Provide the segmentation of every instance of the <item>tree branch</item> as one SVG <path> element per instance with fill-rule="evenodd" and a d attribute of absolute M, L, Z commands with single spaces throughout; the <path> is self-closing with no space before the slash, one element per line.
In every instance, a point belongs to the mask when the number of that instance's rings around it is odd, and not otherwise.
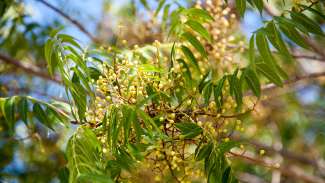
<path fill-rule="evenodd" d="M 44 0 L 37 0 L 41 3 L 54 11 L 66 19 L 73 24 L 82 32 L 90 38 L 93 42 L 98 43 L 100 42 L 97 38 L 90 33 L 81 23 L 76 20 L 72 18 L 67 14 L 62 11 L 53 5 Z"/>
<path fill-rule="evenodd" d="M 313 55 L 308 55 L 296 54 L 292 54 L 293 57 L 297 59 L 306 59 L 314 61 L 325 62 L 325 56 L 324 58 Z"/>
<path fill-rule="evenodd" d="M 47 80 L 50 80 L 57 83 L 61 83 L 60 79 L 57 77 L 52 77 L 46 73 L 45 73 L 42 71 L 37 67 L 28 65 L 22 62 L 10 57 L 5 55 L 1 53 L 0 54 L 0 61 L 4 61 L 3 62 L 14 66 L 20 69 L 26 73 L 32 75 L 34 75 Z"/>
<path fill-rule="evenodd" d="M 314 167 L 314 168 L 319 170 L 322 171 L 324 170 L 324 167 L 318 163 L 320 162 L 315 159 L 311 158 L 298 154 L 294 152 L 289 151 L 286 149 L 278 149 L 274 147 L 266 145 L 254 140 L 245 139 L 237 136 L 233 136 L 232 139 L 246 142 L 251 145 L 257 147 L 257 148 L 266 150 L 267 152 L 276 153 L 277 153 L 286 158 L 289 159 L 296 161 L 300 163 L 307 164 Z"/>
<path fill-rule="evenodd" d="M 296 76 L 295 78 L 287 80 L 284 83 L 284 85 L 288 85 L 304 80 L 314 79 L 319 77 L 323 77 L 325 76 L 325 72 L 317 72 L 319 73 L 314 73 L 303 76 Z M 262 87 L 263 92 L 266 92 L 272 90 L 279 87 L 274 84 L 269 84 Z"/>
<path fill-rule="evenodd" d="M 263 159 L 254 157 L 255 156 L 248 155 L 245 153 L 229 152 L 228 154 L 234 157 L 240 158 L 241 159 L 248 163 L 265 167 L 273 170 L 277 170 L 281 172 L 283 175 L 294 178 L 297 180 L 301 180 L 305 182 L 312 183 L 325 183 L 325 182 L 322 178 L 311 175 L 306 173 L 302 170 L 292 166 L 286 167 L 282 167 L 278 165 L 274 164 L 271 164 L 267 162 Z"/>

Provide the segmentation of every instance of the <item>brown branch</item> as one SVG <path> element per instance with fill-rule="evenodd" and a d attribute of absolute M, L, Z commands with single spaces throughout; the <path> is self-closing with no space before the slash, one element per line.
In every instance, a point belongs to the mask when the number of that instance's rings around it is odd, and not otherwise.
<path fill-rule="evenodd" d="M 304 38 L 305 42 L 312 48 L 314 52 L 318 54 L 320 57 L 321 55 L 321 60 L 325 60 L 325 53 L 323 47 L 322 47 L 319 45 L 314 41 L 308 38 Z"/>
<path fill-rule="evenodd" d="M 253 165 L 257 165 L 265 167 L 273 170 L 277 170 L 281 172 L 285 176 L 294 178 L 297 180 L 301 180 L 308 183 L 325 183 L 325 180 L 319 177 L 305 173 L 304 171 L 295 167 L 290 166 L 288 167 L 282 167 L 278 165 L 274 165 L 267 162 L 264 159 L 258 158 L 240 153 L 233 152 L 229 152 L 228 154 L 234 157 L 240 158 L 248 163 Z"/>
<path fill-rule="evenodd" d="M 297 54 L 293 54 L 292 56 L 297 59 L 306 59 L 314 61 L 325 62 L 325 57 L 323 58 L 313 55 L 305 55 Z"/>
<path fill-rule="evenodd" d="M 53 5 L 44 0 L 38 0 L 38 1 L 54 11 L 66 19 L 73 24 L 82 32 L 90 38 L 93 42 L 98 43 L 100 42 L 97 38 L 90 33 L 81 23 L 76 20 L 72 18 L 67 14 L 62 11 Z"/>
<path fill-rule="evenodd" d="M 40 68 L 30 65 L 28 65 L 22 62 L 10 57 L 5 55 L 1 53 L 0 54 L 0 61 L 4 61 L 3 62 L 14 66 L 28 74 L 37 76 L 44 79 L 49 80 L 50 80 L 57 83 L 61 83 L 60 79 L 57 77 L 52 77 L 46 73 L 40 70 Z"/>
<path fill-rule="evenodd" d="M 287 150 L 288 149 L 278 149 L 272 146 L 270 146 L 266 145 L 254 140 L 250 140 L 242 138 L 237 136 L 233 136 L 232 139 L 245 142 L 258 148 L 266 150 L 267 152 L 276 153 L 277 153 L 286 158 L 289 159 L 296 161 L 300 163 L 306 164 L 314 167 L 315 168 L 321 170 L 319 171 L 323 171 L 324 169 L 324 167 L 320 166 L 317 160 L 312 158 L 307 157 Z"/>
<path fill-rule="evenodd" d="M 314 79 L 319 77 L 323 77 L 325 76 L 325 72 L 317 72 L 319 73 L 314 73 L 303 76 L 296 76 L 295 78 L 287 80 L 284 83 L 284 85 L 288 85 L 304 80 Z M 273 84 L 269 84 L 262 87 L 263 92 L 266 92 L 277 88 L 279 87 Z"/>

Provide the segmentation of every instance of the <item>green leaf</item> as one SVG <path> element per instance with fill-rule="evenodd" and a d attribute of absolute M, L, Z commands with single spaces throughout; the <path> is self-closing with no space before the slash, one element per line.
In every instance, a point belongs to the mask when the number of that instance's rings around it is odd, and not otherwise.
<path fill-rule="evenodd" d="M 68 183 L 69 181 L 69 171 L 67 167 L 62 167 L 61 169 L 60 167 L 58 174 L 58 178 L 61 183 Z"/>
<path fill-rule="evenodd" d="M 197 33 L 208 41 L 211 42 L 211 36 L 208 31 L 204 28 L 202 24 L 194 20 L 189 20 L 186 22 L 184 23 L 189 26 L 193 31 L 197 32 Z"/>
<path fill-rule="evenodd" d="M 139 117 L 143 120 L 147 128 L 151 127 L 150 126 L 157 131 L 161 131 L 159 129 L 152 118 L 146 113 L 142 110 L 141 109 L 137 109 L 137 113 Z"/>
<path fill-rule="evenodd" d="M 203 145 L 201 149 L 199 150 L 197 155 L 196 158 L 197 161 L 200 161 L 210 156 L 211 152 L 213 148 L 213 144 L 212 143 L 208 143 L 208 144 Z"/>
<path fill-rule="evenodd" d="M 206 58 L 207 56 L 207 54 L 202 44 L 197 40 L 195 36 L 194 36 L 190 33 L 188 32 L 186 32 L 182 34 L 182 37 L 190 43 L 202 56 L 202 57 Z"/>
<path fill-rule="evenodd" d="M 264 29 L 260 29 L 256 34 L 256 45 L 262 58 L 269 67 L 274 70 L 275 68 L 274 58 L 273 57 L 268 44 L 265 33 Z"/>
<path fill-rule="evenodd" d="M 136 138 L 137 142 L 140 142 L 140 139 L 141 137 L 144 133 L 143 129 L 140 124 L 139 120 L 137 118 L 136 111 L 134 110 L 133 109 L 130 115 L 132 115 L 132 118 L 134 118 L 132 125 L 134 130 L 135 130 Z"/>
<path fill-rule="evenodd" d="M 266 30 L 268 38 L 274 47 L 287 59 L 292 60 L 292 57 L 280 34 L 280 33 L 275 25 L 273 21 L 272 21 L 268 23 L 266 27 Z"/>
<path fill-rule="evenodd" d="M 227 167 L 223 173 L 222 178 L 222 183 L 230 183 L 230 177 L 231 167 Z"/>
<path fill-rule="evenodd" d="M 33 112 L 35 116 L 39 121 L 40 122 L 49 128 L 53 130 L 54 130 L 50 120 L 49 119 L 46 113 L 43 109 L 39 103 L 35 103 L 33 106 Z"/>
<path fill-rule="evenodd" d="M 75 38 L 69 35 L 65 34 L 58 34 L 57 37 L 58 38 L 64 43 L 68 43 L 72 45 L 82 51 L 83 50 L 82 48 L 76 40 Z"/>
<path fill-rule="evenodd" d="M 55 44 L 54 40 L 50 39 L 46 42 L 46 43 L 44 47 L 44 51 L 46 62 L 47 60 L 47 65 L 50 75 L 53 76 L 55 68 L 56 68 L 57 64 L 57 62 L 54 57 L 53 54 L 55 52 L 55 48 L 52 46 Z"/>
<path fill-rule="evenodd" d="M 187 9 L 185 12 L 185 14 L 186 14 L 193 17 L 202 19 L 206 21 L 213 21 L 214 19 L 206 10 L 197 8 L 189 8 L 191 9 Z"/>
<path fill-rule="evenodd" d="M 298 24 L 305 28 L 308 32 L 319 35 L 324 36 L 324 34 L 321 28 L 318 23 L 317 23 L 313 20 L 308 17 L 302 13 L 299 13 L 292 11 L 291 10 L 290 14 L 293 21 Z"/>
<path fill-rule="evenodd" d="M 203 132 L 203 129 L 201 127 L 194 123 L 190 122 L 184 122 L 182 123 L 177 123 L 175 124 L 176 128 L 178 128 L 181 132 L 182 137 L 185 139 L 192 139 L 199 135 Z"/>
<path fill-rule="evenodd" d="M 109 176 L 105 175 L 96 174 L 88 173 L 84 173 L 80 174 L 77 178 L 78 182 L 80 181 L 81 182 L 88 182 L 90 181 L 94 183 L 114 183 L 114 182 Z"/>
<path fill-rule="evenodd" d="M 141 64 L 143 65 L 139 65 L 139 69 L 142 71 L 147 72 L 154 72 L 161 73 L 164 71 L 160 68 L 158 68 L 153 65 L 149 64 Z"/>
<path fill-rule="evenodd" d="M 90 78 L 94 79 L 95 81 L 98 80 L 98 79 L 101 74 L 101 73 L 97 68 L 93 67 L 88 67 L 88 71 Z"/>
<path fill-rule="evenodd" d="M 215 86 L 214 89 L 214 97 L 217 107 L 220 109 L 223 103 L 222 95 L 222 91 L 226 77 L 222 77 L 224 78 L 221 78 Z"/>
<path fill-rule="evenodd" d="M 223 154 L 230 151 L 232 148 L 236 147 L 241 143 L 238 141 L 229 141 L 227 142 L 223 142 L 218 145 L 219 152 L 222 154 Z"/>
<path fill-rule="evenodd" d="M 101 151 L 101 147 L 100 143 L 97 139 L 96 135 L 89 129 L 86 127 L 79 127 L 75 133 L 71 137 L 68 142 L 66 152 L 68 162 L 67 166 L 69 170 L 69 183 L 75 183 L 79 182 L 78 180 L 79 176 L 86 175 L 105 175 L 104 166 L 100 163 L 102 163 L 101 155 L 100 157 Z"/>
<path fill-rule="evenodd" d="M 182 51 L 187 59 L 194 65 L 196 70 L 199 72 L 200 72 L 199 66 L 197 61 L 195 57 L 189 48 L 183 45 L 181 47 Z"/>
<path fill-rule="evenodd" d="M 116 159 L 116 160 L 121 168 L 126 170 L 131 171 L 131 169 L 133 166 L 135 162 L 133 158 L 132 159 L 131 155 L 126 151 L 127 150 L 121 147 L 120 147 L 116 150 L 118 150 L 116 154 L 115 153 Z"/>
<path fill-rule="evenodd" d="M 183 73 L 187 82 L 191 83 L 192 81 L 192 77 L 190 69 L 187 64 L 183 59 L 177 59 L 177 61 L 181 64 L 182 64 L 185 69 L 185 71 L 183 71 Z"/>
<path fill-rule="evenodd" d="M 241 79 L 240 81 L 237 77 L 233 76 L 235 77 L 232 77 L 230 84 L 232 87 L 233 85 L 233 93 L 235 97 L 236 103 L 239 105 L 237 106 L 241 106 L 242 102 L 243 95 L 242 92 L 242 88 Z"/>
<path fill-rule="evenodd" d="M 325 15 L 323 14 L 319 11 L 311 7 L 303 5 L 304 4 L 300 4 L 298 5 L 304 8 L 302 9 L 308 10 L 316 15 L 317 15 L 321 18 L 325 20 Z"/>
<path fill-rule="evenodd" d="M 204 86 L 203 90 L 203 94 L 204 100 L 205 105 L 208 105 L 209 103 L 212 92 L 212 89 L 213 87 L 211 82 L 209 82 Z"/>
<path fill-rule="evenodd" d="M 23 122 L 27 125 L 27 121 L 28 109 L 28 102 L 26 98 L 25 97 L 21 97 L 20 102 L 19 100 L 18 107 L 19 113 Z"/>
<path fill-rule="evenodd" d="M 247 68 L 244 72 L 244 76 L 245 80 L 249 87 L 253 92 L 256 95 L 254 96 L 260 97 L 261 95 L 261 88 L 259 80 L 257 75 L 254 70 L 253 70 L 249 68 Z"/>
<path fill-rule="evenodd" d="M 108 169 L 110 171 L 111 177 L 115 179 L 116 177 L 120 175 L 121 171 L 121 168 L 119 164 L 116 160 L 109 160 L 107 163 L 106 169 Z"/>
<path fill-rule="evenodd" d="M 255 68 L 255 35 L 253 34 L 250 39 L 249 44 L 249 60 L 251 65 L 254 70 Z"/>
<path fill-rule="evenodd" d="M 5 118 L 8 123 L 13 124 L 14 124 L 15 116 L 15 101 L 16 97 L 9 97 L 11 98 L 6 98 L 4 104 L 4 108 L 2 110 Z"/>
<path fill-rule="evenodd" d="M 147 0 L 140 0 L 141 4 L 148 10 L 150 9 L 148 4 Z"/>
<path fill-rule="evenodd" d="M 6 12 L 9 8 L 10 6 L 14 1 L 10 0 L 2 0 L 0 3 L 0 18 L 2 18 L 2 17 Z"/>
<path fill-rule="evenodd" d="M 236 0 L 236 8 L 238 11 L 241 17 L 243 17 L 246 9 L 246 0 Z"/>
<path fill-rule="evenodd" d="M 305 27 L 301 25 L 296 23 L 296 22 L 291 19 L 287 18 L 283 16 L 275 16 L 274 19 L 275 20 L 279 23 L 285 25 L 285 26 L 289 26 L 293 28 L 297 28 L 305 34 L 309 35 L 308 34 L 308 30 Z"/>
<path fill-rule="evenodd" d="M 164 5 L 166 1 L 167 0 L 160 0 L 157 8 L 155 12 L 154 16 L 157 16 L 160 11 Z"/>
<path fill-rule="evenodd" d="M 257 71 L 259 71 L 261 73 L 272 82 L 278 86 L 282 87 L 283 85 L 283 83 L 281 79 L 278 75 L 274 70 L 270 69 L 270 67 L 264 63 L 261 63 L 257 64 Z"/>
<path fill-rule="evenodd" d="M 260 13 L 262 13 L 262 11 L 264 7 L 264 5 L 263 0 L 253 0 L 255 6 L 256 6 Z"/>
<path fill-rule="evenodd" d="M 212 72 L 211 70 L 205 74 L 201 80 L 198 86 L 199 92 L 202 93 L 204 86 L 211 81 L 212 77 Z"/>
<path fill-rule="evenodd" d="M 123 109 L 123 119 L 124 117 L 123 123 L 124 139 L 124 143 L 128 143 L 128 140 L 131 128 L 131 124 L 132 124 L 136 117 L 134 110 L 131 110 L 133 109 L 126 106 L 124 106 Z"/>
<path fill-rule="evenodd" d="M 304 39 L 300 33 L 293 27 L 292 27 L 289 25 L 284 23 L 280 23 L 279 27 L 282 33 L 292 41 L 301 47 L 306 49 L 310 49 L 308 44 L 306 44 Z"/>
<path fill-rule="evenodd" d="M 0 106 L 1 111 L 0 111 L 3 115 L 5 119 L 5 121 L 8 123 L 9 131 L 10 129 L 9 133 L 12 134 L 14 133 L 15 119 L 15 101 L 16 97 L 11 97 L 9 98 L 0 98 Z"/>
<path fill-rule="evenodd" d="M 162 25 L 163 23 L 162 27 L 165 27 L 167 19 L 168 19 L 169 10 L 171 5 L 169 4 L 168 4 L 164 7 L 162 19 Z"/>

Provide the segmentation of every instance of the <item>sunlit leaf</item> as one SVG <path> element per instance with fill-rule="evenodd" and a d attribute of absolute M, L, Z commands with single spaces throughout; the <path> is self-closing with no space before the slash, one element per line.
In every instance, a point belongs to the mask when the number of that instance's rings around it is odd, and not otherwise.
<path fill-rule="evenodd" d="M 207 54 L 203 46 L 197 39 L 197 38 L 190 33 L 188 32 L 186 32 L 182 34 L 182 37 L 190 43 L 202 56 L 202 57 L 206 58 L 207 56 Z"/>
<path fill-rule="evenodd" d="M 211 36 L 208 31 L 204 28 L 202 24 L 194 20 L 189 20 L 186 22 L 184 23 L 189 26 L 192 30 L 196 32 L 201 36 L 207 40 L 211 42 Z"/>

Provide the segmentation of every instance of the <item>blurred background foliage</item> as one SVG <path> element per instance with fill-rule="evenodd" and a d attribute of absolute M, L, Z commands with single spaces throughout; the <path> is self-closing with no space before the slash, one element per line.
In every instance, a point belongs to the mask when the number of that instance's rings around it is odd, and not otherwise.
<path fill-rule="evenodd" d="M 312 173 L 324 179 L 325 175 L 325 85 L 324 78 L 313 82 L 303 82 L 267 93 L 268 97 L 259 104 L 251 116 L 245 116 L 245 131 L 242 138 L 250 139 L 250 143 L 245 144 L 246 149 L 269 159 L 273 159 L 293 167 L 302 167 L 304 171 Z M 96 44 L 77 26 L 38 0 L 3 0 L 0 4 L 0 61 L 0 96 L 4 97 L 16 95 L 29 95 L 47 101 L 58 100 L 63 102 L 67 101 L 64 88 L 55 77 L 50 77 L 47 73 L 47 68 L 43 52 L 43 47 L 51 31 L 55 29 L 60 29 L 64 32 L 77 38 L 85 44 Z M 41 182 L 59 182 L 61 174 L 65 171 L 59 171 L 66 163 L 64 151 L 68 138 L 76 125 L 72 125 L 68 130 L 61 127 L 55 132 L 36 122 L 32 129 L 25 129 L 20 121 L 15 126 L 15 136 L 8 135 L 9 128 L 0 115 L 0 182 L 24 182 L 28 183 Z M 130 47 L 136 45 L 143 45 L 158 40 L 162 42 L 166 32 L 160 21 L 154 18 L 154 11 L 158 5 L 158 1 L 150 0 L 144 5 L 143 1 L 133 0 L 48 0 L 49 3 L 79 22 L 85 27 L 89 34 L 94 35 L 104 46 L 112 44 L 118 39 L 127 40 Z M 234 168 L 240 180 L 244 182 L 273 182 L 279 172 L 234 159 Z M 263 12 L 262 18 L 256 10 L 249 9 L 239 24 L 240 28 L 237 33 L 249 38 L 253 31 L 262 25 L 262 20 L 267 20 L 271 17 L 267 12 Z M 286 67 L 289 75 L 293 75 L 325 70 L 325 60 L 315 60 L 303 58 L 298 60 L 294 66 L 290 65 Z M 292 6 L 293 1 L 273 0 L 269 0 L 269 8 L 278 12 Z M 177 3 L 187 7 L 193 6 L 195 2 L 188 0 L 174 0 L 173 6 Z M 325 38 L 317 37 L 317 42 L 325 48 Z M 286 175 L 280 182 L 297 182 Z M 324 24 L 324 19 L 316 19 L 320 25 Z M 8 56 L 12 62 L 6 62 Z"/>

